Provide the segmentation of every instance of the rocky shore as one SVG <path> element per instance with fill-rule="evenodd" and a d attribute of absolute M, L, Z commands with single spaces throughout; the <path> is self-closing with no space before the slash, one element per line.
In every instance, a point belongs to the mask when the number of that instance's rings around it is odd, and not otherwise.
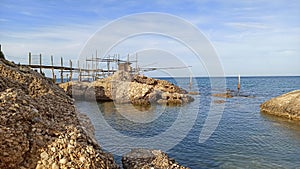
<path fill-rule="evenodd" d="M 0 144 L 1 148 L 0 155 L 0 168 L 11 169 L 21 169 L 32 168 L 41 169 L 78 168 L 100 169 L 108 168 L 112 169 L 117 168 L 121 168 L 114 161 L 112 154 L 103 151 L 97 142 L 94 137 L 94 129 L 88 117 L 79 113 L 74 105 L 74 100 L 67 95 L 62 89 L 40 74 L 26 67 L 21 67 L 0 57 Z M 172 166 L 181 167 L 173 160 L 169 159 L 165 153 L 155 150 L 162 155 L 156 153 L 155 162 L 149 161 L 149 165 L 147 165 L 144 161 L 142 165 L 153 166 L 163 169 L 167 165 L 163 165 L 168 159 L 168 164 Z M 139 159 L 131 159 L 137 166 L 141 166 Z M 182 92 L 181 89 L 175 87 L 171 90 Z M 112 99 L 117 94 L 108 95 L 108 99 Z M 124 164 L 128 166 L 125 159 Z M 145 91 L 144 96 L 148 96 Z"/>
<path fill-rule="evenodd" d="M 300 90 L 296 90 L 271 99 L 267 101 L 260 105 L 260 108 L 261 112 L 283 117 L 288 118 L 294 120 L 300 120 Z"/>
<path fill-rule="evenodd" d="M 112 155 L 103 151 L 93 137 L 93 128 L 87 124 L 87 120 L 77 112 L 72 99 L 66 95 L 64 91 L 56 85 L 49 81 L 38 73 L 26 67 L 20 67 L 2 58 L 0 60 L 0 113 L 0 144 L 1 148 L 0 155 L 0 168 L 10 169 L 11 168 L 50 168 L 54 169 L 63 168 L 119 168 L 119 166 L 115 163 Z"/>
<path fill-rule="evenodd" d="M 100 79 L 90 83 L 88 82 L 69 82 L 58 85 L 65 90 L 68 95 L 76 99 L 80 99 L 102 101 L 114 101 L 117 103 L 131 103 L 135 105 L 148 105 L 152 103 L 162 104 L 169 105 L 180 105 L 188 103 L 193 101 L 195 99 L 189 95 L 187 91 L 167 81 L 155 79 L 144 76 L 136 75 L 132 76 L 127 72 L 122 71 L 118 71 L 113 75 L 106 78 Z"/>

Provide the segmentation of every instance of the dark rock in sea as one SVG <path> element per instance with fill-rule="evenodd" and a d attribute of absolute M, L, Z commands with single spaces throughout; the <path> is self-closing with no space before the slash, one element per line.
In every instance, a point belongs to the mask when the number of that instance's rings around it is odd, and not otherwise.
<path fill-rule="evenodd" d="M 260 108 L 261 112 L 283 117 L 295 120 L 300 120 L 300 90 L 297 90 L 290 92 L 277 97 L 271 99 L 267 101 L 260 105 Z"/>
<path fill-rule="evenodd" d="M 241 97 L 255 98 L 253 97 L 255 96 L 248 94 L 246 94 L 238 91 L 232 90 L 227 89 L 225 93 L 215 93 L 211 95 L 215 97 L 226 98 Z"/>
<path fill-rule="evenodd" d="M 139 149 L 133 149 L 128 153 L 122 156 L 122 160 L 123 168 L 126 169 L 134 169 L 132 168 L 141 169 L 188 169 L 185 167 L 181 166 L 173 159 L 169 158 L 167 154 L 159 150 Z"/>
<path fill-rule="evenodd" d="M 118 71 L 111 76 L 101 79 L 95 81 L 90 83 L 84 82 L 69 82 L 58 85 L 65 90 L 68 95 L 76 99 L 84 98 L 86 100 L 109 101 L 114 101 L 117 103 L 131 103 L 135 105 L 149 105 L 153 103 L 163 104 L 168 105 L 180 105 L 188 103 L 193 101 L 194 99 L 186 93 L 187 91 L 167 81 L 155 79 L 144 76 L 136 75 L 132 76 L 127 72 L 122 71 Z"/>

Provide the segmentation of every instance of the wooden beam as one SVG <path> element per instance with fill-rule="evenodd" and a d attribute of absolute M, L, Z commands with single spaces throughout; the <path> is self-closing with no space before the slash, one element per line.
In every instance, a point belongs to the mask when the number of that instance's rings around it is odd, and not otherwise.
<path fill-rule="evenodd" d="M 29 60 L 28 63 L 30 67 L 31 64 L 31 52 L 29 52 Z"/>
<path fill-rule="evenodd" d="M 63 80 L 63 68 L 61 68 L 61 83 L 65 82 Z M 61 67 L 63 67 L 63 57 L 61 57 Z"/>
<path fill-rule="evenodd" d="M 40 54 L 39 57 L 40 71 L 41 75 L 42 73 L 42 54 Z"/>
<path fill-rule="evenodd" d="M 54 67 L 53 62 L 53 56 L 51 54 L 51 63 L 52 69 L 51 67 L 52 72 L 52 76 L 53 82 L 54 84 L 56 82 L 54 70 L 54 69 L 53 65 Z"/>
<path fill-rule="evenodd" d="M 72 61 L 70 59 L 70 69 L 71 67 L 70 72 L 70 80 L 68 81 L 72 81 Z"/>

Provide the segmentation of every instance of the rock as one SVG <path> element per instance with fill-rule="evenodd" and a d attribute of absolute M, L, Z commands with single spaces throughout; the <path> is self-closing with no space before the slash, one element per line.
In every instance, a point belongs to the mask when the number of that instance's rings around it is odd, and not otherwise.
<path fill-rule="evenodd" d="M 49 159 L 48 158 L 48 154 L 46 152 L 42 152 L 40 155 L 41 158 L 45 160 Z"/>
<path fill-rule="evenodd" d="M 201 93 L 198 91 L 189 91 L 188 94 L 191 95 L 199 95 Z"/>
<path fill-rule="evenodd" d="M 155 168 L 156 169 L 167 169 L 165 168 L 172 169 L 187 169 L 184 167 L 179 165 L 174 159 L 170 159 L 167 154 L 159 150 L 139 149 L 132 149 L 131 152 L 127 153 L 126 154 L 122 156 L 122 160 L 123 168 L 126 169 L 138 168 L 149 169 Z"/>
<path fill-rule="evenodd" d="M 225 103 L 225 100 L 214 100 L 213 102 L 217 104 L 221 104 Z"/>
<path fill-rule="evenodd" d="M 62 89 L 38 73 L 25 67 L 21 68 L 14 64 L 6 60 L 0 59 L 0 149 L 0 168 L 119 168 L 113 159 L 112 155 L 104 152 L 95 140 L 91 123 L 80 115 L 76 110 L 73 99 L 68 96 Z M 84 155 L 85 160 L 88 161 L 88 167 L 83 164 L 82 159 L 78 154 Z M 86 84 L 82 85 L 81 84 L 75 87 L 81 87 L 86 88 Z M 70 91 L 69 87 L 73 85 L 69 85 L 64 88 Z M 84 95 L 80 93 L 76 94 L 76 96 Z"/>
<path fill-rule="evenodd" d="M 76 99 L 83 99 L 93 101 L 114 101 L 117 103 L 131 103 L 135 105 L 149 105 L 153 103 L 163 104 L 170 105 L 181 105 L 190 102 L 194 100 L 191 96 L 187 95 L 188 92 L 169 82 L 164 80 L 160 80 L 138 75 L 131 76 L 128 72 L 119 71 L 112 75 L 104 79 L 99 79 L 91 83 L 81 82 L 70 82 L 59 85 L 66 91 L 66 93 L 70 96 L 74 97 Z M 170 96 L 169 98 L 163 98 L 161 97 L 164 93 Z"/>
<path fill-rule="evenodd" d="M 283 117 L 295 120 L 300 120 L 300 90 L 296 90 L 271 99 L 267 101 L 260 105 L 260 108 L 261 112 Z"/>
<path fill-rule="evenodd" d="M 161 99 L 158 100 L 159 105 L 160 104 L 169 105 L 182 105 L 182 104 L 190 102 L 194 100 L 191 96 L 185 94 L 173 93 L 165 92 L 163 93 L 162 92 Z"/>
<path fill-rule="evenodd" d="M 232 98 L 234 96 L 233 93 L 229 90 L 227 90 L 226 93 L 216 93 L 211 95 L 215 97 L 226 98 Z"/>

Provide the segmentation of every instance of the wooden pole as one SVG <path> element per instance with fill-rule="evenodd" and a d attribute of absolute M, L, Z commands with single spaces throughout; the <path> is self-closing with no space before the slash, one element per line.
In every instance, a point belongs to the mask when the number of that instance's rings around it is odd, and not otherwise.
<path fill-rule="evenodd" d="M 87 69 L 88 73 L 88 80 L 89 82 L 90 72 L 89 67 L 90 67 L 88 63 L 87 66 L 88 71 Z"/>
<path fill-rule="evenodd" d="M 189 87 L 191 91 L 192 88 L 192 74 L 190 74 L 190 80 Z"/>
<path fill-rule="evenodd" d="M 53 83 L 57 82 L 56 81 L 55 76 L 54 69 L 53 65 L 54 67 L 53 60 L 53 55 L 51 55 L 51 61 L 52 71 L 52 75 Z"/>
<path fill-rule="evenodd" d="M 238 86 L 237 84 L 238 94 L 240 91 L 240 87 L 241 89 L 240 82 L 240 75 L 238 75 Z"/>
<path fill-rule="evenodd" d="M 42 75 L 42 54 L 38 55 L 40 56 L 40 72 Z"/>
<path fill-rule="evenodd" d="M 98 53 L 96 49 L 96 61 L 95 64 L 96 62 L 95 68 L 96 66 L 96 71 L 95 80 L 98 76 Z"/>
<path fill-rule="evenodd" d="M 110 73 L 110 56 L 108 56 L 107 67 L 108 73 L 108 77 Z"/>
<path fill-rule="evenodd" d="M 29 58 L 28 62 L 30 63 L 28 63 L 30 67 L 31 63 L 31 52 L 29 52 Z"/>
<path fill-rule="evenodd" d="M 79 71 L 78 77 L 78 81 L 81 81 L 81 71 L 80 64 L 79 60 L 77 60 L 77 64 Z"/>
<path fill-rule="evenodd" d="M 138 74 L 138 54 L 136 52 L 136 63 L 135 70 L 135 74 Z"/>
<path fill-rule="evenodd" d="M 63 58 L 61 56 L 61 83 L 65 82 L 63 80 Z"/>
<path fill-rule="evenodd" d="M 68 81 L 72 81 L 72 61 L 70 59 L 70 69 L 71 67 L 70 72 L 70 80 Z"/>
<path fill-rule="evenodd" d="M 91 62 L 92 66 L 91 64 L 92 76 L 92 81 L 94 81 L 94 63 L 93 58 L 94 60 L 93 55 L 92 53 L 92 64 Z"/>

